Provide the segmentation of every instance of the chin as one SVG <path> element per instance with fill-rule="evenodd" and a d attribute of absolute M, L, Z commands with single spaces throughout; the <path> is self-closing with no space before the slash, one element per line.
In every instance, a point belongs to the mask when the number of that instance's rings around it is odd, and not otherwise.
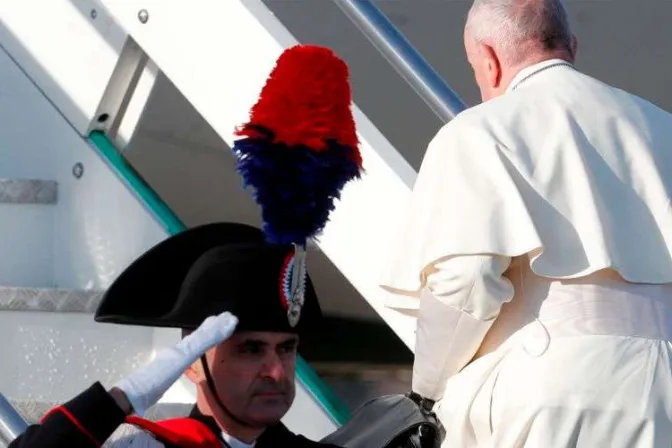
<path fill-rule="evenodd" d="M 275 396 L 273 397 L 256 397 L 254 406 L 250 409 L 248 409 L 249 417 L 253 420 L 268 425 L 277 423 L 287 412 L 291 406 L 291 402 L 288 403 L 287 396 Z"/>
<path fill-rule="evenodd" d="M 280 422 L 290 408 L 287 405 L 280 407 L 280 406 L 274 409 L 261 409 L 256 412 L 251 412 L 248 419 L 255 422 L 261 426 L 271 426 L 276 424 Z"/>

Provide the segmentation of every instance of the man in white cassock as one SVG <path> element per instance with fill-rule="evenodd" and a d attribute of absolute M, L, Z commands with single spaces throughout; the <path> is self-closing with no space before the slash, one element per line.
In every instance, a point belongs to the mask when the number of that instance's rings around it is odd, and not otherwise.
<path fill-rule="evenodd" d="M 413 381 L 414 392 L 437 402 L 435 409 L 446 431 L 445 448 L 476 447 L 671 447 L 672 431 L 672 116 L 649 102 L 583 74 L 573 65 L 577 47 L 564 6 L 559 0 L 475 0 L 465 27 L 465 48 L 484 102 L 462 113 L 438 131 L 427 150 L 393 256 L 382 283 L 398 303 L 401 295 L 416 304 L 418 316 Z"/>

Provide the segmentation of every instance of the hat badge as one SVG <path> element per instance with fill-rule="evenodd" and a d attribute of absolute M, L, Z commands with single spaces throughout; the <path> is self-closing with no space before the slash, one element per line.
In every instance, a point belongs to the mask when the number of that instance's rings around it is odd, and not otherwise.
<path fill-rule="evenodd" d="M 283 302 L 283 306 L 287 312 L 288 321 L 290 326 L 294 327 L 298 324 L 305 299 L 306 267 L 305 269 L 306 250 L 302 247 L 295 244 L 293 253 L 289 253 L 284 261 L 280 277 L 281 289 L 281 297 Z"/>

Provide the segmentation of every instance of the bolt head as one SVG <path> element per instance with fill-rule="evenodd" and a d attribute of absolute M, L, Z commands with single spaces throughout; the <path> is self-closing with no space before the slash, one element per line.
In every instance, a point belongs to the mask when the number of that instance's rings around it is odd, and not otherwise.
<path fill-rule="evenodd" d="M 143 9 L 138 12 L 138 18 L 140 22 L 144 24 L 147 23 L 149 16 L 148 11 L 145 9 Z"/>
<path fill-rule="evenodd" d="M 84 171 L 84 167 L 82 163 L 78 162 L 73 166 L 72 171 L 73 176 L 77 179 L 80 179 L 83 175 Z"/>

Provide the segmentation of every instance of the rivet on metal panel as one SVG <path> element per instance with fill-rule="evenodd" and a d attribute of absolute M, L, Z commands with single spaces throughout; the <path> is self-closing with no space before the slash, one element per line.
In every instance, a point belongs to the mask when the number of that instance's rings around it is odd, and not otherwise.
<path fill-rule="evenodd" d="M 92 9 L 90 13 L 90 17 L 93 19 L 95 19 L 97 17 L 97 13 L 96 9 Z"/>
<path fill-rule="evenodd" d="M 77 179 L 80 179 L 83 175 L 84 171 L 84 167 L 82 163 L 78 162 L 73 166 L 72 171 L 73 176 Z"/>
<path fill-rule="evenodd" d="M 148 11 L 145 9 L 143 9 L 138 12 L 138 18 L 140 22 L 144 24 L 147 23 L 149 16 Z"/>

